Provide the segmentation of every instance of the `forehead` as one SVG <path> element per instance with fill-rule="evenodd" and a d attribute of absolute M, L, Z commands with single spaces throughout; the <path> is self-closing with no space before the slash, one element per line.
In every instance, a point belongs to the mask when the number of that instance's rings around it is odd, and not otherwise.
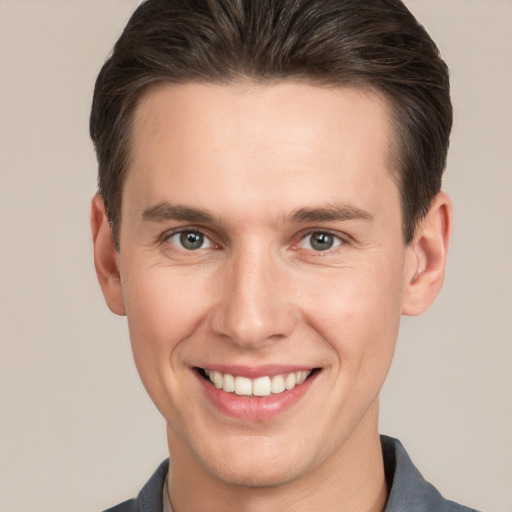
<path fill-rule="evenodd" d="M 321 131 L 330 132 L 342 129 L 341 118 L 350 118 L 346 125 L 350 124 L 353 128 L 338 134 L 343 136 L 342 144 L 350 144 L 353 135 L 372 116 L 375 130 L 365 130 L 369 140 L 376 135 L 383 135 L 391 143 L 390 131 L 391 109 L 385 96 L 374 89 L 353 87 L 321 86 L 289 81 L 265 82 L 240 81 L 227 84 L 208 83 L 158 84 L 149 88 L 142 96 L 137 105 L 133 119 L 134 145 L 136 149 L 141 136 L 154 137 L 163 134 L 161 127 L 181 138 L 190 140 L 199 137 L 196 128 L 214 128 L 208 133 L 215 136 L 211 143 L 233 143 L 227 137 L 232 136 L 237 142 L 248 136 L 256 144 L 275 138 L 299 136 L 321 135 Z"/>
<path fill-rule="evenodd" d="M 141 98 L 134 115 L 130 164 L 126 181 L 140 191 L 140 199 L 155 203 L 179 192 L 181 201 L 208 202 L 214 190 L 217 197 L 226 199 L 235 194 L 258 207 L 277 205 L 286 206 L 285 198 L 293 197 L 296 203 L 310 202 L 313 184 L 319 195 L 338 191 L 340 196 L 325 199 L 346 201 L 357 193 L 360 201 L 370 200 L 392 176 L 391 159 L 392 134 L 390 108 L 385 99 L 376 92 L 346 87 L 322 87 L 292 82 L 257 84 L 248 81 L 232 84 L 190 83 L 177 85 L 165 84 L 153 87 Z"/>

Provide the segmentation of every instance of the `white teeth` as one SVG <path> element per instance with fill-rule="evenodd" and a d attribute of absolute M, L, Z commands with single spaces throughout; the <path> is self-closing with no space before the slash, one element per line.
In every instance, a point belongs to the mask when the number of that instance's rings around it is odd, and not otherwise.
<path fill-rule="evenodd" d="M 222 389 L 223 387 L 223 375 L 219 372 L 214 371 L 210 378 L 211 380 L 213 376 L 213 382 L 215 386 L 219 389 Z"/>
<path fill-rule="evenodd" d="M 252 383 L 252 394 L 255 396 L 269 396 L 271 393 L 271 382 L 270 377 L 259 377 L 261 378 L 254 379 Z"/>
<path fill-rule="evenodd" d="M 287 390 L 289 390 L 293 389 L 296 385 L 296 375 L 295 373 L 291 373 L 285 376 L 285 386 Z"/>
<path fill-rule="evenodd" d="M 205 369 L 204 371 L 208 378 L 217 388 L 230 393 L 234 393 L 241 396 L 257 396 L 262 397 L 281 393 L 285 391 L 294 389 L 296 385 L 302 384 L 306 379 L 310 375 L 311 371 L 301 371 L 285 374 L 276 375 L 271 377 L 265 376 L 252 379 L 240 376 L 234 376 L 230 374 L 223 374 L 217 371 L 212 371 Z"/>
<path fill-rule="evenodd" d="M 228 374 L 225 374 L 222 389 L 227 392 L 235 392 L 235 379 L 232 375 Z"/>
<path fill-rule="evenodd" d="M 235 382 L 235 391 L 234 389 L 235 394 L 240 395 L 246 395 L 248 396 L 252 394 L 252 383 L 251 379 L 244 377 L 238 376 L 234 378 Z"/>
<path fill-rule="evenodd" d="M 282 392 L 286 390 L 285 386 L 284 379 L 283 375 L 277 375 L 272 377 L 271 384 L 271 392 L 275 394 L 281 393 Z"/>

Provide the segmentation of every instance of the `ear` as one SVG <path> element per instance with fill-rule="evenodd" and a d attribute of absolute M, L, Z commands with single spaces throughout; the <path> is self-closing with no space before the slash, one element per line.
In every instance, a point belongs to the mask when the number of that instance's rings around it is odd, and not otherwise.
<path fill-rule="evenodd" d="M 103 199 L 100 194 L 96 194 L 92 200 L 90 220 L 94 250 L 94 262 L 98 280 L 106 302 L 110 310 L 117 315 L 125 315 L 125 309 L 120 276 L 119 267 L 120 256 L 115 247 L 113 236 Z"/>
<path fill-rule="evenodd" d="M 421 314 L 433 303 L 442 286 L 444 278 L 448 247 L 451 234 L 452 222 L 452 210 L 450 198 L 444 193 L 439 193 L 434 199 L 427 214 L 417 227 L 415 236 L 407 250 L 408 256 L 406 288 L 402 305 L 402 314 L 412 316 Z"/>

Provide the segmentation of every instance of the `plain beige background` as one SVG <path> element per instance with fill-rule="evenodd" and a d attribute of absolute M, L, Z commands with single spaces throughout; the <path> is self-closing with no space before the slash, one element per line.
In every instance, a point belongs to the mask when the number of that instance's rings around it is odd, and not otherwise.
<path fill-rule="evenodd" d="M 105 307 L 94 274 L 88 225 L 89 200 L 95 191 L 95 160 L 88 134 L 88 117 L 94 78 L 137 1 L 133 0 L 0 0 L 0 469 L 0 512 L 61 512 L 99 510 L 134 495 L 166 454 L 164 423 L 145 394 L 132 363 L 125 319 L 113 316 Z M 451 68 L 456 117 L 445 187 L 454 200 L 456 222 L 445 288 L 433 308 L 423 318 L 405 318 L 393 367 L 382 396 L 382 431 L 401 438 L 422 473 L 450 498 L 490 512 L 512 512 L 512 2 L 508 0 L 408 0 L 408 5 L 433 35 Z"/>

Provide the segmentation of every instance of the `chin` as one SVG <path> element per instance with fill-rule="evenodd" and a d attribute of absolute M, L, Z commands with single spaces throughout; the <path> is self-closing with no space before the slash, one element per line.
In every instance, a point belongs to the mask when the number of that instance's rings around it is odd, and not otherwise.
<path fill-rule="evenodd" d="M 309 465 L 307 454 L 302 453 L 299 458 L 297 450 L 290 450 L 288 446 L 280 449 L 267 440 L 263 440 L 256 435 L 254 438 L 247 440 L 244 447 L 220 447 L 219 453 L 208 453 L 196 454 L 200 464 L 215 478 L 230 485 L 252 488 L 261 488 L 279 486 L 294 481 L 306 472 Z"/>
<path fill-rule="evenodd" d="M 277 467 L 271 464 L 245 464 L 241 467 L 237 465 L 229 463 L 218 468 L 211 468 L 215 477 L 231 485 L 250 488 L 266 488 L 284 485 L 295 480 L 300 477 L 301 471 L 296 467 Z"/>

